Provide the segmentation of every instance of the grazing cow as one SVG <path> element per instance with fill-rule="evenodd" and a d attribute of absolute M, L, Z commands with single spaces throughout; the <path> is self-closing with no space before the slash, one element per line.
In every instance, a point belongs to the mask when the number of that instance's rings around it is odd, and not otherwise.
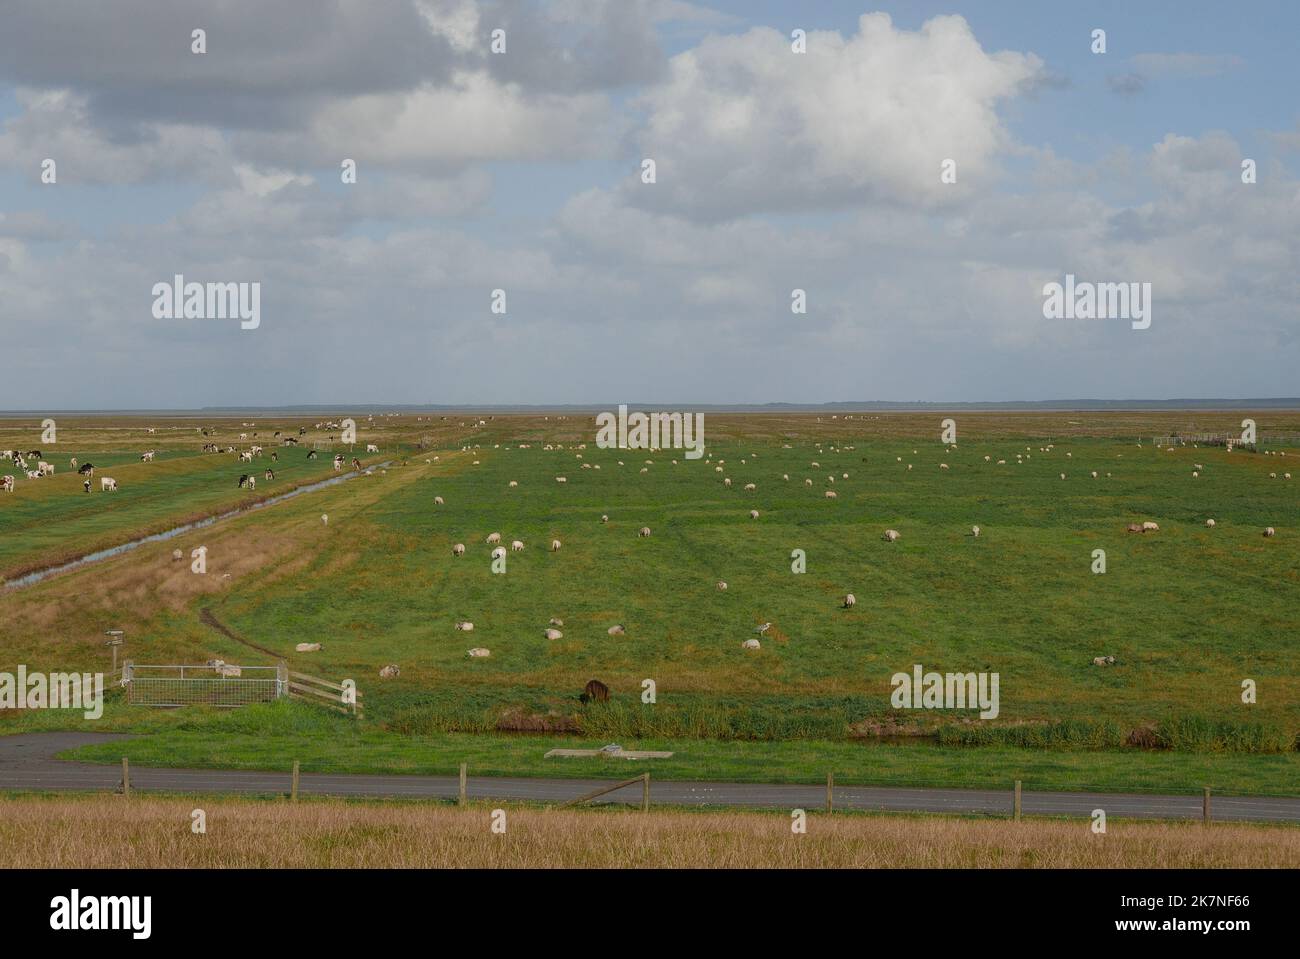
<path fill-rule="evenodd" d="M 638 536 L 642 538 L 647 538 L 651 536 L 651 531 L 649 527 L 643 527 L 638 531 Z"/>
<path fill-rule="evenodd" d="M 620 624 L 616 624 L 607 630 L 608 635 L 613 636 L 621 636 L 625 635 L 625 627 Z"/>
<path fill-rule="evenodd" d="M 885 532 L 883 537 L 886 542 L 894 542 L 900 538 L 900 534 L 895 530 L 891 529 L 887 529 Z"/>
<path fill-rule="evenodd" d="M 545 637 L 549 640 L 558 640 L 563 638 L 563 634 L 560 630 L 553 628 L 547 628 L 544 633 Z"/>
<path fill-rule="evenodd" d="M 584 703 L 595 702 L 607 702 L 609 698 L 609 688 L 599 680 L 593 679 L 588 682 L 584 688 L 584 692 L 579 697 L 580 701 Z"/>
<path fill-rule="evenodd" d="M 366 453 L 378 453 L 379 449 L 377 445 L 373 444 L 367 444 L 366 449 Z"/>
<path fill-rule="evenodd" d="M 474 627 L 473 623 L 469 621 L 457 621 L 454 627 L 456 631 L 473 631 Z"/>
<path fill-rule="evenodd" d="M 320 643 L 309 643 L 303 642 L 296 645 L 295 650 L 298 652 L 313 652 L 320 651 L 322 647 Z"/>
<path fill-rule="evenodd" d="M 104 492 L 117 490 L 117 484 L 116 480 L 110 477 L 101 477 L 101 491 Z"/>
<path fill-rule="evenodd" d="M 26 477 L 29 479 L 36 479 L 43 478 L 45 474 L 38 470 L 34 471 L 30 471 L 26 472 Z"/>
<path fill-rule="evenodd" d="M 264 479 L 268 481 L 274 480 L 275 476 L 274 471 L 269 468 L 265 470 Z"/>
<path fill-rule="evenodd" d="M 247 474 L 241 474 L 238 484 L 238 488 L 245 488 L 248 484 L 251 477 Z"/>
<path fill-rule="evenodd" d="M 380 678 L 397 678 L 400 674 L 400 666 L 393 664 L 383 666 L 379 672 Z"/>
<path fill-rule="evenodd" d="M 486 543 L 489 545 L 499 544 L 501 540 L 501 534 L 498 532 L 492 532 L 486 539 Z"/>
<path fill-rule="evenodd" d="M 252 453 L 247 451 L 239 453 L 239 462 L 247 462 L 251 463 L 253 458 Z"/>
<path fill-rule="evenodd" d="M 844 597 L 843 604 L 843 608 L 853 608 L 857 602 L 855 597 L 851 592 Z"/>
<path fill-rule="evenodd" d="M 465 554 L 466 549 L 465 545 L 461 543 L 458 543 L 453 546 L 452 550 L 454 556 L 461 556 Z"/>
<path fill-rule="evenodd" d="M 155 451 L 147 451 L 142 453 L 140 458 L 142 462 L 149 462 L 154 461 Z"/>
<path fill-rule="evenodd" d="M 91 491 L 91 483 L 90 479 L 83 480 L 83 487 L 85 492 L 88 493 Z"/>
<path fill-rule="evenodd" d="M 1263 533 L 1263 537 L 1273 537 L 1275 534 L 1275 528 L 1271 527 L 1266 527 Z"/>
<path fill-rule="evenodd" d="M 42 460 L 38 462 L 38 472 L 45 476 L 53 475 L 55 471 L 55 467 L 51 464 Z"/>
<path fill-rule="evenodd" d="M 271 457 L 273 462 L 278 462 L 278 452 L 272 451 Z"/>
<path fill-rule="evenodd" d="M 0 488 L 5 492 L 13 492 L 15 481 L 15 477 L 12 475 L 5 475 L 0 480 Z"/>
<path fill-rule="evenodd" d="M 557 539 L 553 539 L 550 548 L 552 552 L 556 552 L 560 550 L 562 546 L 561 541 Z"/>
<path fill-rule="evenodd" d="M 310 450 L 308 453 L 307 459 L 311 460 L 317 458 L 317 450 Z"/>

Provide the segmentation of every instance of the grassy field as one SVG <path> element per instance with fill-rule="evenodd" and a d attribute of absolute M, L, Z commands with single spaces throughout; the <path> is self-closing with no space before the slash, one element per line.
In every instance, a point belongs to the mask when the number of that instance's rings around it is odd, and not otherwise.
<path fill-rule="evenodd" d="M 1231 430 L 1249 413 L 1199 413 L 961 414 L 956 448 L 939 443 L 939 414 L 836 418 L 796 415 L 706 416 L 707 458 L 690 462 L 678 451 L 597 450 L 590 416 L 389 418 L 361 428 L 358 443 L 378 442 L 389 469 L 0 596 L 0 618 L 17 626 L 0 641 L 0 668 L 105 668 L 102 630 L 123 627 L 136 662 L 200 662 L 214 655 L 249 666 L 284 659 L 302 672 L 358 680 L 368 712 L 361 732 L 318 736 L 289 725 L 263 735 L 242 731 L 238 717 L 167 720 L 122 706 L 100 725 L 154 730 L 127 751 L 140 762 L 172 755 L 194 764 L 338 763 L 349 768 L 428 768 L 468 749 L 498 771 L 554 771 L 539 753 L 563 736 L 673 747 L 670 775 L 742 778 L 768 767 L 771 778 L 816 781 L 829 765 L 862 781 L 980 784 L 1041 775 L 1043 787 L 1294 792 L 1300 712 L 1299 487 L 1282 476 L 1300 463 L 1300 450 L 1156 449 L 1150 438 L 1176 430 Z M 58 454 L 121 463 L 122 493 L 85 496 L 74 478 L 20 482 L 20 492 L 0 498 L 0 567 L 27 568 L 88 543 L 127 538 L 239 499 L 235 457 L 199 454 L 194 422 L 143 436 L 143 424 L 124 423 L 101 435 L 74 421 Z M 890 677 L 917 662 L 929 670 L 1000 674 L 1000 716 L 985 722 L 972 710 L 892 710 Z M 296 484 L 328 470 L 328 454 L 308 465 L 300 448 L 282 454 L 276 483 Z M 484 538 L 495 530 L 526 545 L 495 575 Z M 208 575 L 195 576 L 170 551 L 208 546 Z M 584 707 L 576 697 L 591 677 L 610 685 L 611 703 Z M 1300 430 L 1298 413 L 1253 413 L 1263 430 Z M 0 717 L 0 729 L 75 722 L 66 716 Z M 237 444 L 241 423 L 220 421 L 216 442 Z M 772 623 L 758 651 L 740 648 L 760 623 Z M 0 445 L 36 448 L 0 423 Z M 1127 534 L 1127 524 L 1154 519 L 1159 533 Z M 1258 703 L 1241 703 L 1244 679 L 1257 683 Z M 141 465 L 134 449 L 159 448 L 159 462 Z M 543 636 L 552 616 L 564 620 L 561 640 Z M 1107 573 L 1092 573 L 1093 550 L 1106 550 Z M 792 573 L 791 551 L 805 551 L 808 571 Z M 320 653 L 295 654 L 299 641 L 322 642 Z M 401 665 L 399 679 L 377 678 L 385 663 Z M 641 701 L 645 679 L 655 681 L 656 703 Z M 256 427 L 297 431 L 298 419 Z M 491 649 L 488 659 L 467 658 L 471 645 Z M 1091 666 L 1098 655 L 1115 655 L 1115 667 Z M 201 609 L 227 631 L 203 624 Z"/>
<path fill-rule="evenodd" d="M 11 868 L 627 868 L 1296 868 L 1300 863 L 1300 830 L 1252 826 L 1154 824 L 1109 820 L 1105 835 L 1093 835 L 1087 823 L 1025 820 L 1017 823 L 917 816 L 810 814 L 805 835 L 793 834 L 789 814 L 718 812 L 551 811 L 507 806 L 504 833 L 491 832 L 493 808 L 476 804 L 462 810 L 441 805 L 320 801 L 274 804 L 213 798 L 103 797 L 67 798 L 0 798 L 0 867 Z M 205 833 L 192 832 L 194 810 L 205 813 Z"/>

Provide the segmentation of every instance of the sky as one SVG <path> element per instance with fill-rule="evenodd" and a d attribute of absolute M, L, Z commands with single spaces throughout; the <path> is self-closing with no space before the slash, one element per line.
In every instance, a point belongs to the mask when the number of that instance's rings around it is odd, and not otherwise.
<path fill-rule="evenodd" d="M 308 404 L 710 404 L 1297 396 L 1300 390 L 1300 71 L 1294 49 L 1300 6 L 1291 2 L 995 3 L 624 0 L 207 0 L 5 0 L 0 41 L 0 409 L 184 408 Z M 1070 275 L 1082 283 L 1150 284 L 1150 326 L 1138 330 L 1128 317 L 1047 317 L 1044 288 Z M 259 285 L 257 327 L 226 317 L 159 311 L 157 285 L 185 282 Z"/>

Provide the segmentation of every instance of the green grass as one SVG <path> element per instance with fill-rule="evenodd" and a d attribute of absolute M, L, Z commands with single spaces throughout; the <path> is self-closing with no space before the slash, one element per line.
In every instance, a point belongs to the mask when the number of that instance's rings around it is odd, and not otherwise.
<path fill-rule="evenodd" d="M 252 666 L 272 659 L 197 623 L 198 608 L 208 607 L 239 636 L 313 675 L 356 679 L 368 710 L 365 728 L 246 731 L 255 711 L 189 718 L 114 708 L 101 727 L 152 731 L 129 748 L 146 761 L 172 753 L 178 762 L 280 765 L 294 758 L 351 769 L 452 767 L 464 757 L 502 773 L 555 773 L 544 746 L 581 740 L 504 732 L 570 730 L 589 743 L 666 744 L 680 755 L 662 766 L 667 776 L 818 781 L 831 764 L 846 776 L 897 784 L 986 785 L 1019 778 L 1057 788 L 1295 792 L 1300 706 L 1299 485 L 1279 478 L 1297 459 L 1211 449 L 1164 450 L 1096 437 L 1044 440 L 966 434 L 954 451 L 926 438 L 840 435 L 840 448 L 814 446 L 807 417 L 799 430 L 757 426 L 709 436 L 709 462 L 672 454 L 575 448 L 592 435 L 574 424 L 562 450 L 541 448 L 559 426 L 498 421 L 469 440 L 481 449 L 410 454 L 409 466 L 241 518 L 237 529 L 266 543 L 300 536 L 310 544 L 290 574 L 270 565 L 192 598 L 162 602 L 149 592 L 148 556 L 114 561 L 141 564 L 127 601 L 81 600 L 77 574 L 41 585 L 3 605 L 22 623 L 45 601 L 53 608 L 8 644 L 32 668 L 104 667 L 97 636 L 106 618 L 123 619 L 137 662 L 165 662 L 217 655 Z M 29 557 L 37 547 L 118 534 L 233 494 L 217 481 L 239 471 L 228 458 L 175 454 L 136 470 L 111 511 L 81 505 L 80 491 L 43 487 L 39 498 L 0 502 L 0 557 Z M 984 722 L 972 711 L 891 709 L 891 676 L 917 663 L 936 671 L 999 673 L 1000 717 Z M 493 530 L 527 545 L 494 575 L 484 537 Z M 610 704 L 584 707 L 576 697 L 592 677 L 612 688 Z M 740 648 L 761 622 L 773 623 L 758 652 Z M 66 716 L 17 721 L 10 728 L 68 725 Z M 1127 534 L 1128 522 L 1157 520 L 1159 534 Z M 543 637 L 551 616 L 564 619 L 562 640 Z M 564 774 L 587 775 L 609 767 L 574 762 Z M 1107 551 L 1107 573 L 1092 574 L 1093 550 Z M 1258 703 L 1241 702 L 1243 680 L 1257 684 Z M 791 572 L 794 549 L 806 551 L 807 573 Z M 301 640 L 323 642 L 321 653 L 295 654 Z M 378 669 L 398 663 L 401 678 L 381 682 Z M 657 702 L 640 701 L 645 679 L 656 683 Z M 489 659 L 468 659 L 469 646 L 489 647 Z M 1105 669 L 1090 660 L 1109 653 L 1118 663 Z M 461 618 L 475 622 L 472 634 L 452 629 Z M 886 527 L 903 533 L 896 544 L 881 540 Z M 280 482 L 300 482 L 281 462 Z M 876 733 L 913 742 L 869 742 Z"/>
<path fill-rule="evenodd" d="M 621 778 L 649 769 L 655 778 L 749 782 L 819 783 L 833 770 L 838 785 L 860 785 L 1008 789 L 1019 778 L 1027 789 L 1135 792 L 1198 793 L 1205 785 L 1222 794 L 1295 795 L 1300 775 L 1300 754 L 1259 755 L 1174 752 L 1049 750 L 1004 747 L 953 749 L 916 744 L 812 741 L 754 743 L 683 739 L 617 740 L 626 748 L 673 751 L 673 758 L 642 763 L 594 758 L 543 759 L 548 748 L 580 745 L 572 737 L 484 734 L 393 735 L 320 710 L 288 705 L 248 708 L 233 714 L 200 709 L 153 717 L 138 728 L 141 738 L 101 743 L 69 751 L 63 758 L 114 764 L 124 755 L 136 764 L 174 767 L 288 770 L 296 758 L 305 772 L 454 775 L 460 762 L 468 762 L 471 775 Z"/>

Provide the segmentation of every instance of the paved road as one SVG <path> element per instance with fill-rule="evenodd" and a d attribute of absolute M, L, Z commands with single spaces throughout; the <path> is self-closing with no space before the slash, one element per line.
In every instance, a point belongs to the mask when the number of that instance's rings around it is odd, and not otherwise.
<path fill-rule="evenodd" d="M 78 791 L 115 789 L 121 779 L 119 767 L 57 760 L 54 754 L 77 746 L 128 737 L 109 734 L 37 733 L 0 737 L 0 790 Z M 864 810 L 1010 814 L 1012 807 L 1012 791 L 837 786 L 834 793 L 835 808 Z M 1108 817 L 1177 819 L 1202 817 L 1202 802 L 1199 796 L 1025 791 L 1021 805 L 1025 815 L 1090 816 L 1094 809 L 1104 809 Z M 704 807 L 714 806 L 821 809 L 825 800 L 825 786 L 654 780 L 651 799 L 656 803 Z M 169 769 L 132 766 L 132 789 L 186 793 L 287 793 L 290 783 L 289 772 Z M 301 794 L 361 797 L 455 798 L 459 790 L 456 776 L 376 775 L 303 773 L 300 778 Z M 469 777 L 469 798 L 559 802 L 582 795 L 619 778 L 630 778 L 648 767 L 638 762 L 612 760 L 609 780 Z M 1300 798 L 1214 797 L 1212 811 L 1215 820 L 1300 821 Z M 640 802 L 640 784 L 600 797 L 596 802 Z"/>

